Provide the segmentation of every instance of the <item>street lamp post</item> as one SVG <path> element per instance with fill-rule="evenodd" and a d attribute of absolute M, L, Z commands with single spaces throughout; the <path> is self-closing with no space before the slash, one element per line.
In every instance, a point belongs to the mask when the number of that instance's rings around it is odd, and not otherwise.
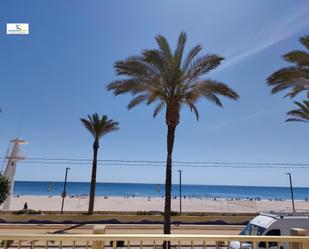
<path fill-rule="evenodd" d="M 292 182 L 291 173 L 287 173 L 285 174 L 289 176 L 290 187 L 292 202 L 293 212 L 296 212 L 295 209 L 294 199 L 293 188 Z"/>
<path fill-rule="evenodd" d="M 180 204 L 179 202 L 180 206 L 180 215 L 182 212 L 182 170 L 178 170 L 179 174 L 179 196 Z"/>
<path fill-rule="evenodd" d="M 68 168 L 67 166 L 65 174 L 64 187 L 62 195 L 62 201 L 61 210 L 61 214 L 63 214 L 64 202 L 64 200 L 66 196 L 66 190 L 67 180 L 68 170 L 70 170 L 69 166 Z"/>

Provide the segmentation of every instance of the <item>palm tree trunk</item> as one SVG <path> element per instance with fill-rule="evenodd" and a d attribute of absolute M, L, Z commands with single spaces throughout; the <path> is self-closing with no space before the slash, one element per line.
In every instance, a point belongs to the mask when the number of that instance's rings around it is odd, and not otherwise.
<path fill-rule="evenodd" d="M 174 141 L 176 126 L 174 126 L 168 125 L 167 144 L 167 152 L 166 171 L 165 192 L 165 198 L 164 219 L 164 234 L 170 234 L 171 232 L 171 197 L 172 177 L 172 154 Z M 170 247 L 169 242 L 167 246 L 165 241 L 164 244 L 164 248 L 168 248 Z"/>
<path fill-rule="evenodd" d="M 93 214 L 94 206 L 95 194 L 96 182 L 97 164 L 97 154 L 99 147 L 99 143 L 96 139 L 93 145 L 93 158 L 92 173 L 90 190 L 89 205 L 88 212 L 89 216 L 91 214 Z"/>

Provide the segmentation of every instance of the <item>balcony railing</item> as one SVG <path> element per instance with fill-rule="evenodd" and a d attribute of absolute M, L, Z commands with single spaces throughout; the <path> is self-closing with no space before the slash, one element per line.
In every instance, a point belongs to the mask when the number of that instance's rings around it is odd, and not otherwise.
<path fill-rule="evenodd" d="M 238 236 L 216 235 L 183 235 L 177 234 L 173 235 L 141 234 L 113 234 L 107 235 L 95 234 L 91 235 L 79 234 L 61 235 L 47 234 L 25 234 L 21 235 L 13 234 L 2 234 L 0 237 L 1 244 L 0 248 L 6 249 L 13 248 L 45 249 L 50 248 L 91 249 L 119 248 L 130 249 L 142 249 L 144 248 L 161 249 L 164 241 L 169 241 L 172 248 L 179 249 L 183 248 L 192 249 L 258 249 L 262 248 L 269 249 L 308 249 L 309 240 L 309 236 Z M 234 243 L 238 244 L 238 248 L 233 247 Z"/>

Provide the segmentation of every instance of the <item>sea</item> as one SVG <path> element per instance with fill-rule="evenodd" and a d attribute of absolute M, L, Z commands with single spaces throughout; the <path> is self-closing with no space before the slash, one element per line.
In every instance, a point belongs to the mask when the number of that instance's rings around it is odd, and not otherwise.
<path fill-rule="evenodd" d="M 256 186 L 239 186 L 217 185 L 196 185 L 182 184 L 182 197 L 193 198 L 223 198 L 230 199 L 234 198 L 245 199 L 261 199 L 284 200 L 291 199 L 291 191 L 289 187 L 278 187 Z M 134 197 L 164 197 L 164 184 L 129 183 L 99 183 L 96 184 L 96 196 L 103 196 Z M 15 195 L 61 195 L 64 188 L 64 182 L 32 181 L 15 181 L 13 193 Z M 72 196 L 84 196 L 89 195 L 90 186 L 90 182 L 67 182 L 66 191 L 67 195 Z M 293 187 L 294 200 L 308 200 L 309 196 L 309 188 L 303 187 Z M 176 184 L 172 186 L 172 197 L 178 197 L 180 186 Z"/>

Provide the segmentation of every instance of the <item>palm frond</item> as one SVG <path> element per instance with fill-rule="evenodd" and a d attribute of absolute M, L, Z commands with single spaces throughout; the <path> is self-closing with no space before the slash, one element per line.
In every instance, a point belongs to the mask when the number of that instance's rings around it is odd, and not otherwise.
<path fill-rule="evenodd" d="M 279 92 L 284 91 L 289 89 L 291 91 L 284 95 L 286 97 L 288 96 L 292 98 L 296 96 L 299 93 L 303 91 L 307 91 L 307 95 L 309 96 L 309 52 L 296 50 L 283 55 L 284 60 L 290 63 L 293 63 L 294 65 L 279 70 L 270 75 L 267 79 L 267 84 L 272 87 L 272 94 Z M 300 38 L 300 42 L 309 50 L 309 35 L 304 37 Z"/>
<path fill-rule="evenodd" d="M 309 36 L 307 35 L 308 36 L 304 36 L 299 39 L 303 46 L 304 45 L 309 51 Z"/>
<path fill-rule="evenodd" d="M 102 135 L 105 135 L 111 132 L 113 132 L 119 130 L 119 123 L 114 121 L 111 119 L 112 120 L 108 120 L 101 126 L 104 130 L 104 134 Z"/>
<path fill-rule="evenodd" d="M 199 57 L 192 62 L 190 64 L 188 69 L 187 76 L 189 80 L 194 80 L 198 78 L 200 76 L 205 74 L 210 71 L 214 69 L 221 64 L 221 61 L 225 59 L 224 58 L 220 56 L 216 55 L 212 54 L 214 55 L 205 55 L 201 57 Z"/>
<path fill-rule="evenodd" d="M 286 122 L 296 121 L 297 122 L 309 122 L 309 121 L 300 117 L 301 118 L 290 118 L 286 119 Z"/>
<path fill-rule="evenodd" d="M 309 122 L 309 101 L 303 101 L 303 103 L 302 103 L 295 101 L 294 104 L 295 104 L 300 108 L 288 112 L 287 115 L 293 116 L 291 117 L 293 118 L 289 118 L 285 121 L 287 122 L 294 121 L 305 122 Z"/>
<path fill-rule="evenodd" d="M 298 85 L 294 86 L 293 86 L 291 90 L 289 90 L 291 91 L 287 93 L 284 97 L 287 97 L 288 96 L 292 98 L 296 96 L 296 95 L 304 90 L 305 90 L 305 86 L 301 85 L 297 86 Z"/>
<path fill-rule="evenodd" d="M 192 61 L 198 54 L 202 49 L 202 46 L 200 45 L 196 45 L 198 46 L 193 47 L 188 54 L 185 59 L 182 66 L 182 69 L 184 72 L 187 71 L 188 67 Z"/>
<path fill-rule="evenodd" d="M 213 93 L 209 91 L 205 91 L 204 93 L 204 97 L 211 102 L 220 107 L 222 107 L 223 106 L 221 101 L 218 96 Z"/>
<path fill-rule="evenodd" d="M 169 45 L 165 37 L 161 35 L 157 35 L 155 38 L 159 47 L 159 48 L 162 53 L 164 57 L 167 62 L 171 62 L 169 61 L 171 60 L 173 56 Z"/>
<path fill-rule="evenodd" d="M 228 87 L 228 86 L 221 82 L 212 80 L 205 80 L 197 83 L 192 86 L 191 89 L 186 96 L 187 101 L 192 100 L 193 104 L 199 97 L 203 96 L 215 104 L 219 106 L 223 106 L 220 100 L 217 95 L 220 95 L 231 99 L 236 100 L 239 98 L 238 94 L 232 89 Z"/>
<path fill-rule="evenodd" d="M 302 103 L 295 101 L 294 100 L 294 104 L 295 104 L 301 109 L 305 112 L 308 112 L 309 114 L 309 101 L 303 101 L 303 103 Z"/>
<path fill-rule="evenodd" d="M 295 84 L 301 84 L 301 80 L 306 78 L 307 74 L 309 77 L 309 72 L 301 68 L 293 66 L 290 67 L 284 68 L 277 71 L 267 78 L 267 84 L 270 86 L 276 86 L 282 84 L 290 84 L 291 86 L 295 83 L 293 82 L 300 82 Z"/>
<path fill-rule="evenodd" d="M 147 100 L 148 95 L 144 94 L 142 95 L 140 95 L 136 97 L 132 100 L 130 102 L 127 107 L 129 110 L 136 106 L 137 105 L 142 103 L 146 100 Z"/>
<path fill-rule="evenodd" d="M 147 97 L 148 97 L 147 99 L 147 103 L 145 104 L 149 105 L 156 101 L 156 100 L 161 99 L 162 99 L 163 95 L 162 97 L 161 91 L 155 90 L 154 90 L 150 92 Z"/>
<path fill-rule="evenodd" d="M 268 85 L 273 86 L 272 91 L 273 94 L 287 89 L 291 89 L 290 92 L 285 95 L 285 97 L 288 96 L 292 97 L 296 96 L 299 92 L 309 89 L 309 70 L 305 68 L 293 67 L 287 67 L 289 68 L 285 68 L 278 71 L 273 74 L 267 79 Z"/>
<path fill-rule="evenodd" d="M 309 54 L 304 51 L 293 51 L 288 53 L 283 56 L 284 60 L 286 60 L 288 62 L 297 64 L 299 66 L 309 66 Z"/>
<path fill-rule="evenodd" d="M 88 119 L 82 118 L 80 119 L 85 128 L 91 133 L 95 140 L 100 140 L 101 137 L 113 131 L 115 131 L 119 129 L 119 123 L 112 120 L 113 119 L 108 119 L 107 115 L 103 115 L 101 119 L 97 112 L 91 115 L 93 116 L 87 115 Z"/>
<path fill-rule="evenodd" d="M 199 120 L 199 114 L 198 110 L 194 104 L 192 103 L 188 103 L 188 105 L 190 109 L 191 113 L 193 111 L 195 114 L 197 121 Z"/>
<path fill-rule="evenodd" d="M 160 112 L 165 105 L 165 103 L 164 102 L 160 102 L 156 107 L 153 114 L 153 118 L 155 118 Z"/>
<path fill-rule="evenodd" d="M 114 81 L 107 85 L 106 89 L 109 91 L 113 91 L 113 92 L 116 96 L 122 94 L 130 92 L 133 94 L 136 94 L 144 91 L 147 90 L 147 87 L 136 79 L 137 78 L 129 78 L 131 79 L 119 80 Z"/>
<path fill-rule="evenodd" d="M 174 53 L 175 62 L 178 69 L 180 67 L 182 60 L 183 53 L 186 41 L 186 34 L 185 32 L 181 32 L 181 33 L 178 39 L 177 47 Z"/>
<path fill-rule="evenodd" d="M 93 128 L 91 119 L 89 120 L 82 118 L 80 119 L 83 125 L 93 136 L 95 139 L 96 135 L 95 130 Z"/>
<path fill-rule="evenodd" d="M 145 63 L 144 62 L 142 57 L 140 56 L 132 56 L 127 59 L 123 61 L 117 61 L 114 66 L 115 69 L 118 75 L 125 75 L 135 77 L 146 76 L 144 75 L 150 74 L 150 75 L 154 73 L 154 68 L 149 66 L 149 64 Z"/>
<path fill-rule="evenodd" d="M 209 91 L 215 94 L 221 95 L 228 98 L 235 100 L 237 100 L 239 97 L 237 93 L 232 89 L 225 84 L 221 82 L 213 80 L 205 80 L 201 82 L 201 84 L 202 86 Z"/>
<path fill-rule="evenodd" d="M 145 63 L 147 63 L 153 67 L 157 70 L 157 74 L 160 74 L 160 72 L 164 72 L 165 71 L 166 63 L 163 57 L 161 52 L 158 50 L 152 49 L 154 50 L 144 50 L 143 53 L 143 59 Z"/>

